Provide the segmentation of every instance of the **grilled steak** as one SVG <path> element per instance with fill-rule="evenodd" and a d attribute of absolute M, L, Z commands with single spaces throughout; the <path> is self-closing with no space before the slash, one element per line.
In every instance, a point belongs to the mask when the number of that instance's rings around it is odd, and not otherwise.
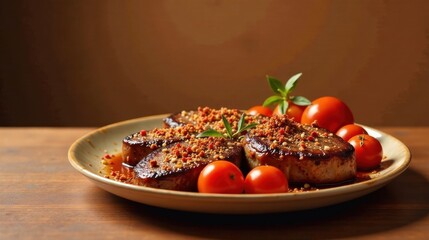
<path fill-rule="evenodd" d="M 143 130 L 137 133 L 132 134 L 124 138 L 122 146 L 122 151 L 123 163 L 124 163 L 130 166 L 135 166 L 137 163 L 154 150 L 172 143 L 188 139 L 192 136 L 201 131 L 196 129 L 193 125 L 187 124 L 186 125 L 182 125 L 176 128 L 156 128 L 149 131 Z"/>
<path fill-rule="evenodd" d="M 188 191 L 196 191 L 198 177 L 202 169 L 209 163 L 220 159 L 229 161 L 239 166 L 243 155 L 240 143 L 222 138 L 195 138 L 193 137 L 187 140 L 174 143 L 158 149 L 146 156 L 143 160 L 138 163 L 134 169 L 136 184 L 144 186 L 164 189 Z"/>
<path fill-rule="evenodd" d="M 354 148 L 348 143 L 341 138 L 330 132 L 322 128 L 316 126 L 304 125 L 297 123 L 285 117 L 277 117 L 273 116 L 267 123 L 261 124 L 248 132 L 243 141 L 244 150 L 250 169 L 260 165 L 272 165 L 282 170 L 288 178 L 290 182 L 321 184 L 336 183 L 354 178 L 356 174 L 356 165 L 354 152 Z"/>

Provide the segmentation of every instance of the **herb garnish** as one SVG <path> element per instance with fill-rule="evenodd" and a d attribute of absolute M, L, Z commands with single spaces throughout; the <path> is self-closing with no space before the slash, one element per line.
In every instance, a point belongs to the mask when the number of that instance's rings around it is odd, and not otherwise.
<path fill-rule="evenodd" d="M 240 134 L 245 131 L 254 127 L 258 124 L 256 123 L 251 123 L 246 125 L 245 122 L 245 114 L 243 113 L 238 123 L 238 127 L 237 131 L 233 133 L 233 131 L 231 125 L 228 121 L 224 115 L 222 115 L 222 120 L 226 130 L 226 135 L 211 128 L 208 129 L 200 133 L 196 136 L 197 138 L 206 137 L 217 137 L 235 139 L 238 135 L 238 138 L 241 138 Z"/>
<path fill-rule="evenodd" d="M 275 95 L 269 97 L 264 101 L 263 106 L 267 107 L 274 104 L 279 104 L 279 107 L 281 114 L 285 114 L 289 106 L 289 101 L 296 105 L 301 106 L 306 106 L 312 103 L 308 99 L 302 96 L 289 96 L 296 86 L 298 79 L 301 77 L 302 73 L 298 73 L 289 79 L 284 86 L 281 81 L 271 76 L 266 76 L 269 84 L 273 91 L 274 91 Z"/>

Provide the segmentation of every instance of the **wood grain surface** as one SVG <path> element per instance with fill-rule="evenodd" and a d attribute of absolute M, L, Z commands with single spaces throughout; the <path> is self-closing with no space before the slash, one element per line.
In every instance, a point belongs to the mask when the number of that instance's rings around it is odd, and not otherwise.
<path fill-rule="evenodd" d="M 227 239 L 327 239 L 349 238 L 370 239 L 422 239 L 429 236 L 429 150 L 429 140 L 429 127 L 410 128 L 406 127 L 380 127 L 379 129 L 396 137 L 402 141 L 411 149 L 412 161 L 408 170 L 384 188 L 364 197 L 338 205 L 317 209 L 297 212 L 257 215 L 214 215 L 183 212 L 162 209 L 139 204 L 117 197 L 98 188 L 72 168 L 67 159 L 67 149 L 78 138 L 93 129 L 90 128 L 0 128 L 0 239 L 124 239 L 128 238 L 151 239 L 200 239 L 204 238 Z"/>

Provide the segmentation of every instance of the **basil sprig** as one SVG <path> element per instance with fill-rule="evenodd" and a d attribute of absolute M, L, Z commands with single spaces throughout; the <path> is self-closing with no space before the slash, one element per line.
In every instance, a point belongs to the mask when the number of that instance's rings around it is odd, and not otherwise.
<path fill-rule="evenodd" d="M 206 137 L 217 137 L 234 139 L 234 138 L 238 137 L 240 138 L 241 133 L 254 127 L 258 124 L 256 123 L 251 123 L 246 125 L 245 122 L 245 114 L 243 113 L 238 123 L 238 128 L 236 132 L 233 132 L 231 125 L 228 121 L 224 115 L 222 115 L 222 120 L 226 130 L 226 134 L 222 134 L 222 133 L 210 128 L 200 133 L 196 136 L 197 138 Z"/>
<path fill-rule="evenodd" d="M 311 104 L 310 100 L 302 96 L 290 96 L 291 92 L 295 89 L 299 78 L 301 77 L 302 73 L 298 73 L 290 78 L 284 86 L 281 81 L 271 76 L 266 76 L 269 84 L 275 95 L 269 97 L 264 101 L 263 106 L 267 107 L 275 104 L 279 104 L 280 112 L 283 114 L 285 114 L 289 106 L 289 101 L 299 106 L 306 106 Z"/>

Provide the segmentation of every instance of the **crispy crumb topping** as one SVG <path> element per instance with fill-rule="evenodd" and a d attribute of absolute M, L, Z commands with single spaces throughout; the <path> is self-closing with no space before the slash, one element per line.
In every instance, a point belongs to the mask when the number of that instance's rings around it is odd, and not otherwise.
<path fill-rule="evenodd" d="M 223 107 L 219 109 L 215 109 L 207 107 L 198 107 L 197 111 L 183 111 L 180 113 L 180 117 L 179 121 L 190 122 L 200 130 L 203 131 L 209 128 L 212 128 L 225 134 L 226 130 L 222 121 L 222 114 L 231 125 L 233 131 L 237 131 L 238 127 L 238 122 L 243 112 L 237 109 L 231 109 Z M 267 117 L 259 115 L 257 116 L 245 115 L 245 123 L 248 124 L 255 122 L 260 123 L 267 121 Z"/>
<path fill-rule="evenodd" d="M 274 116 L 265 124 L 260 124 L 253 129 L 249 131 L 248 138 L 255 137 L 268 145 L 270 151 L 286 152 L 290 152 L 292 151 L 305 153 L 306 152 L 310 152 L 323 155 L 336 152 L 348 145 L 348 144 L 332 133 L 322 128 L 320 128 L 315 125 L 307 125 L 298 123 L 284 116 Z"/>

